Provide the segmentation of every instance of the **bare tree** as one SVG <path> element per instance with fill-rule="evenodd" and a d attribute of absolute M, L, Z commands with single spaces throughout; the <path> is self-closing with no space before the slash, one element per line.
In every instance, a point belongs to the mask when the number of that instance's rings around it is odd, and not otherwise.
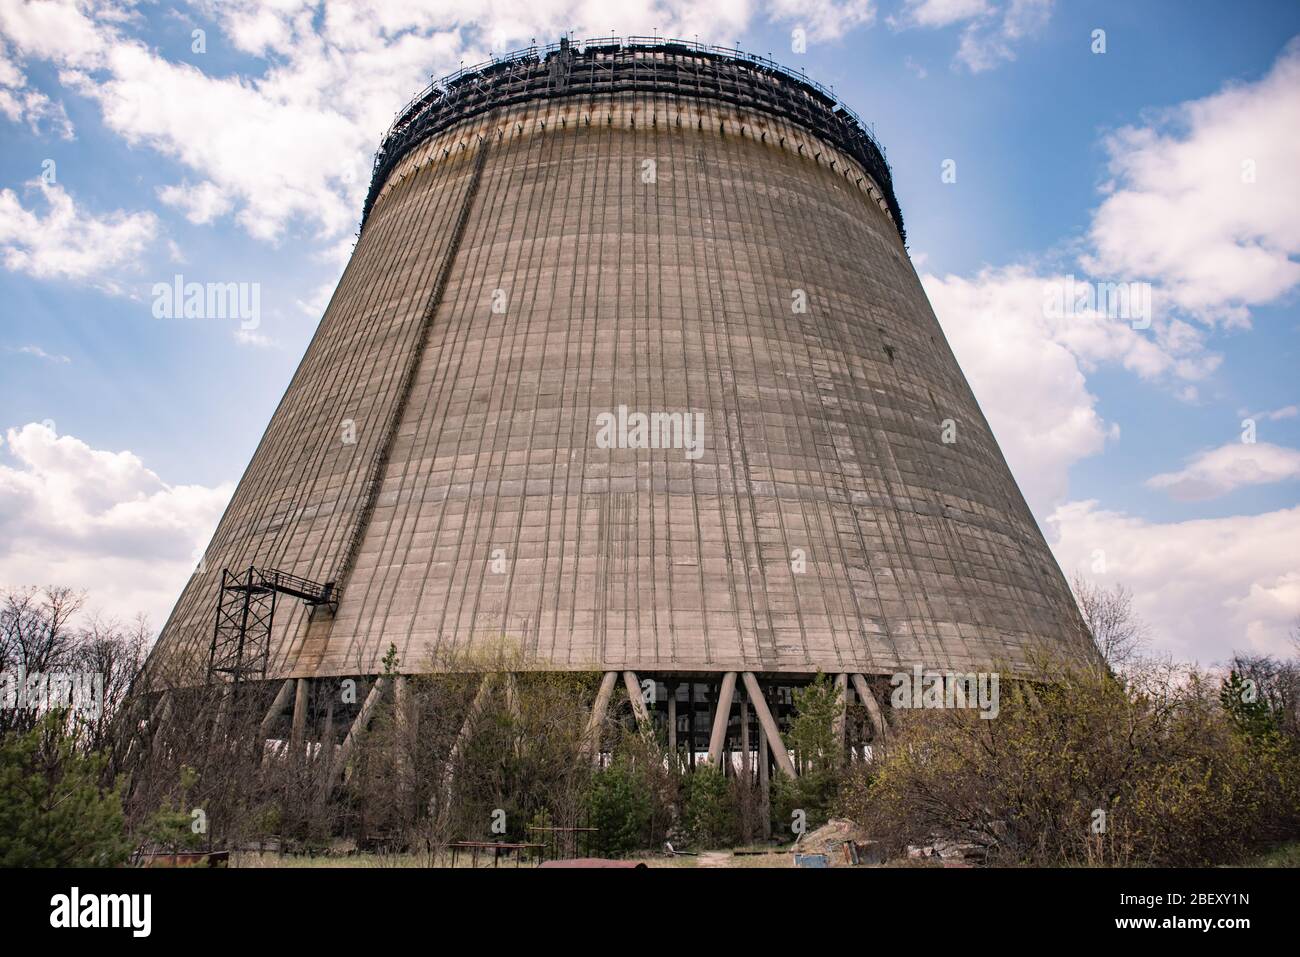
<path fill-rule="evenodd" d="M 107 746 L 110 731 L 127 699 L 132 683 L 143 666 L 154 633 L 145 615 L 138 616 L 131 626 L 124 627 L 114 620 L 93 615 L 77 635 L 74 652 L 77 670 L 101 676 L 103 684 L 103 698 L 99 712 L 89 722 L 87 742 L 91 750 L 99 750 Z"/>
<path fill-rule="evenodd" d="M 0 594 L 0 671 L 8 674 L 11 681 L 22 682 L 28 675 L 45 674 L 73 670 L 78 635 L 70 623 L 84 603 L 84 596 L 65 587 L 50 586 L 43 589 L 30 587 L 7 590 Z M 40 714 L 33 707 L 0 708 L 0 734 L 12 731 L 25 732 L 35 726 Z"/>
<path fill-rule="evenodd" d="M 1109 589 L 1088 581 L 1076 573 L 1071 583 L 1082 615 L 1098 650 L 1108 664 L 1119 672 L 1132 666 L 1141 655 L 1149 641 L 1149 629 L 1133 608 L 1133 595 L 1130 589 L 1119 582 Z"/>
<path fill-rule="evenodd" d="M 1253 655 L 1236 653 L 1229 663 L 1230 669 L 1253 684 L 1259 698 L 1267 704 L 1280 730 L 1294 738 L 1300 738 L 1300 660 L 1280 660 L 1270 655 Z"/>

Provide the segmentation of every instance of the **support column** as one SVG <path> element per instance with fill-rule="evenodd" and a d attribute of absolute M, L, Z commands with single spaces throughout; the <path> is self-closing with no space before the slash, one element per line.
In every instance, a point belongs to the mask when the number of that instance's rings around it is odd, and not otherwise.
<path fill-rule="evenodd" d="M 298 760 L 303 756 L 303 752 L 309 695 L 309 678 L 297 678 L 296 683 L 296 688 L 292 721 L 289 754 Z"/>
<path fill-rule="evenodd" d="M 642 731 L 652 729 L 653 725 L 642 695 L 639 679 L 634 671 L 627 670 L 623 672 L 624 681 L 638 726 Z"/>
<path fill-rule="evenodd" d="M 472 732 L 473 726 L 486 704 L 494 683 L 494 675 L 490 672 L 483 675 L 478 689 L 450 750 L 444 769 L 442 788 L 443 804 L 450 800 L 451 788 L 455 767 L 455 761 Z"/>
<path fill-rule="evenodd" d="M 410 707 L 408 680 L 407 676 L 398 674 L 393 677 L 394 699 L 394 722 L 397 769 L 404 797 L 413 778 L 411 771 L 411 750 L 408 746 L 411 740 L 409 707 Z M 322 748 L 327 740 L 322 736 Z"/>
<path fill-rule="evenodd" d="M 388 676 L 381 676 L 375 682 L 363 703 L 357 716 L 346 736 L 336 760 L 332 765 L 330 773 L 332 782 L 337 780 L 341 773 L 346 781 L 346 769 L 358 741 L 368 726 L 373 710 L 389 682 Z"/>
<path fill-rule="evenodd" d="M 408 713 L 409 705 L 409 697 L 408 680 L 406 675 L 395 675 L 394 680 L 394 711 L 395 727 L 404 733 L 408 725 L 409 717 Z"/>
<path fill-rule="evenodd" d="M 323 729 L 321 734 L 318 760 L 323 760 L 327 768 L 332 767 L 334 759 L 336 746 L 334 740 L 334 719 L 335 703 L 338 695 L 332 692 L 326 696 L 326 710 Z"/>
<path fill-rule="evenodd" d="M 150 746 L 154 747 L 158 744 L 161 733 L 170 719 L 173 708 L 173 699 L 171 689 L 164 692 L 150 720 Z"/>
<path fill-rule="evenodd" d="M 1041 710 L 1041 704 L 1032 683 L 1026 680 L 1020 682 L 1026 699 L 1030 707 L 1035 710 Z"/>
<path fill-rule="evenodd" d="M 765 738 L 778 767 L 788 778 L 796 778 L 796 771 L 779 733 L 779 729 L 763 695 L 760 685 L 753 673 L 746 671 L 742 676 L 745 686 L 755 708 Z"/>
<path fill-rule="evenodd" d="M 845 747 L 845 719 L 847 700 L 848 677 L 846 673 L 836 674 L 835 685 L 837 696 L 837 709 L 832 728 L 835 741 L 839 750 L 838 758 L 842 759 Z"/>
<path fill-rule="evenodd" d="M 617 678 L 617 671 L 607 671 L 603 676 L 584 734 L 585 746 L 590 752 L 594 760 L 599 757 L 600 750 L 600 729 L 604 720 Z"/>
<path fill-rule="evenodd" d="M 770 800 L 770 783 L 769 752 L 767 738 L 760 728 L 758 747 L 759 782 L 760 790 L 760 813 L 763 824 L 764 839 L 770 839 L 772 835 Z"/>
<path fill-rule="evenodd" d="M 235 685 L 223 685 L 219 686 L 217 693 L 218 697 L 215 716 L 212 723 L 211 739 L 208 743 L 208 753 L 210 754 L 214 748 L 223 748 L 224 727 L 231 708 Z"/>
<path fill-rule="evenodd" d="M 887 726 L 881 709 L 863 675 L 855 672 L 851 677 L 854 688 L 866 709 L 873 728 L 873 744 L 877 741 L 883 743 L 887 733 Z"/>
<path fill-rule="evenodd" d="M 668 750 L 675 762 L 677 758 L 677 716 L 676 697 L 677 683 L 671 683 L 667 684 L 668 692 L 667 710 L 668 722 Z"/>
<path fill-rule="evenodd" d="M 709 747 L 709 762 L 715 765 L 719 764 L 728 726 L 731 706 L 736 684 L 737 676 L 736 672 L 728 672 L 724 675 L 716 703 Z"/>
<path fill-rule="evenodd" d="M 693 771 L 696 764 L 696 747 L 695 724 L 696 715 L 695 704 L 695 690 L 696 682 L 692 679 L 688 684 L 688 766 Z"/>
<path fill-rule="evenodd" d="M 259 747 L 268 739 L 277 719 L 282 712 L 294 689 L 295 683 L 293 679 L 287 679 L 282 684 L 268 711 L 262 721 L 259 730 Z"/>
<path fill-rule="evenodd" d="M 749 710 L 748 695 L 742 690 L 739 704 L 740 708 L 740 730 L 742 763 L 742 773 L 747 786 L 752 782 L 751 745 L 749 727 Z"/>

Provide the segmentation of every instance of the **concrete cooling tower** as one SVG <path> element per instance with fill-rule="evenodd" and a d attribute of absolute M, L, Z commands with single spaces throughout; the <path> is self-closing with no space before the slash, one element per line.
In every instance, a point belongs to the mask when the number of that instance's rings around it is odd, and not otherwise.
<path fill-rule="evenodd" d="M 882 149 L 851 111 L 820 87 L 761 58 L 672 40 L 602 40 L 530 49 L 434 83 L 400 114 L 379 149 L 357 246 L 312 340 L 155 652 L 155 660 L 190 660 L 209 681 L 263 681 L 286 697 L 312 680 L 378 675 L 392 645 L 402 674 L 439 671 L 504 642 L 518 650 L 520 670 L 605 672 L 605 698 L 616 680 L 659 682 L 673 705 L 711 698 L 786 686 L 825 671 L 865 693 L 878 677 L 918 666 L 942 670 L 1030 669 L 1035 647 L 1078 658 L 1090 647 L 1073 599 L 946 341 L 908 257 L 901 214 Z"/>

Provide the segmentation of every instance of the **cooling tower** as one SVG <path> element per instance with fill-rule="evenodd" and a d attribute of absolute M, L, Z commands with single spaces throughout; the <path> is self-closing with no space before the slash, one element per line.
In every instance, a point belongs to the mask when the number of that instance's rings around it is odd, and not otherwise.
<path fill-rule="evenodd" d="M 379 151 L 356 250 L 197 570 L 162 633 L 156 654 L 188 653 L 217 677 L 284 679 L 377 674 L 391 645 L 405 674 L 437 669 L 457 656 L 508 642 L 528 669 L 675 675 L 879 675 L 910 669 L 1028 668 L 1033 647 L 1082 657 L 1089 642 L 1068 589 L 932 312 L 904 245 L 903 223 L 882 150 L 852 113 L 821 88 L 760 58 L 676 41 L 602 41 L 529 50 L 435 83 L 401 113 Z"/>

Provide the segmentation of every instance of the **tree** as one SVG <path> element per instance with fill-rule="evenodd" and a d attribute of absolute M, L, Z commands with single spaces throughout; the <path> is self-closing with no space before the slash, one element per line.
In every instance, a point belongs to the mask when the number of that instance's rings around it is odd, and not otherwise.
<path fill-rule="evenodd" d="M 720 768 L 712 764 L 703 764 L 696 767 L 686 778 L 682 815 L 683 826 L 693 845 L 703 848 L 732 846 L 737 838 L 737 812 L 733 790 Z"/>
<path fill-rule="evenodd" d="M 1226 710 L 1229 697 L 1240 703 L 1244 682 L 1231 678 L 1226 692 L 1197 671 L 1144 662 L 1121 679 L 1107 671 L 1070 662 L 1034 662 L 1035 671 L 1055 677 L 1037 686 L 1034 700 L 1016 693 L 1004 696 L 997 719 L 985 720 L 969 709 L 901 710 L 884 757 L 854 770 L 842 797 L 850 816 L 896 851 L 909 844 L 930 844 L 939 838 L 978 845 L 999 862 L 1038 865 L 1126 865 L 1189 866 L 1232 862 L 1257 845 L 1300 836 L 1300 754 L 1276 734 L 1256 738 L 1242 732 Z M 1239 712 L 1254 720 L 1257 708 Z"/>
<path fill-rule="evenodd" d="M 623 855 L 644 847 L 648 843 L 652 812 L 649 790 L 631 760 L 626 757 L 618 757 L 607 767 L 595 773 L 592 778 L 588 797 L 590 826 L 597 829 L 593 844 L 601 853 Z"/>
<path fill-rule="evenodd" d="M 1114 670 L 1123 671 L 1135 664 L 1149 641 L 1149 629 L 1133 608 L 1133 593 L 1120 582 L 1109 589 L 1090 582 L 1077 573 L 1072 580 L 1072 586 L 1082 616 L 1102 657 Z"/>
<path fill-rule="evenodd" d="M 131 847 L 125 835 L 121 801 L 116 789 L 109 790 L 101 784 L 104 762 L 101 756 L 82 754 L 62 712 L 47 713 L 31 731 L 0 740 L 0 867 L 104 867 L 120 865 L 127 860 Z"/>
<path fill-rule="evenodd" d="M 1261 694 L 1254 680 L 1245 677 L 1234 668 L 1222 682 L 1219 694 L 1220 703 L 1238 730 L 1252 739 L 1261 740 L 1277 734 L 1278 726 L 1273 711 L 1268 702 Z"/>
<path fill-rule="evenodd" d="M 1234 654 L 1229 667 L 1251 689 L 1251 695 L 1264 705 L 1270 713 L 1278 731 L 1300 742 L 1300 660 L 1282 660 L 1270 655 L 1252 655 Z"/>
<path fill-rule="evenodd" d="M 182 766 L 180 771 L 179 796 L 175 802 L 169 799 L 162 804 L 146 825 L 145 834 L 151 842 L 173 854 L 198 848 L 205 839 L 206 828 L 197 828 L 194 810 L 188 808 L 189 796 L 199 777 L 192 767 Z"/>
<path fill-rule="evenodd" d="M 789 782 L 778 782 L 774 789 L 772 805 L 778 827 L 788 827 L 791 811 L 803 810 L 809 826 L 818 827 L 828 819 L 839 787 L 844 758 L 842 742 L 835 735 L 836 722 L 844 706 L 840 691 L 826 674 L 819 673 L 811 683 L 793 691 L 795 714 L 784 738 L 800 768 L 799 778 Z"/>

